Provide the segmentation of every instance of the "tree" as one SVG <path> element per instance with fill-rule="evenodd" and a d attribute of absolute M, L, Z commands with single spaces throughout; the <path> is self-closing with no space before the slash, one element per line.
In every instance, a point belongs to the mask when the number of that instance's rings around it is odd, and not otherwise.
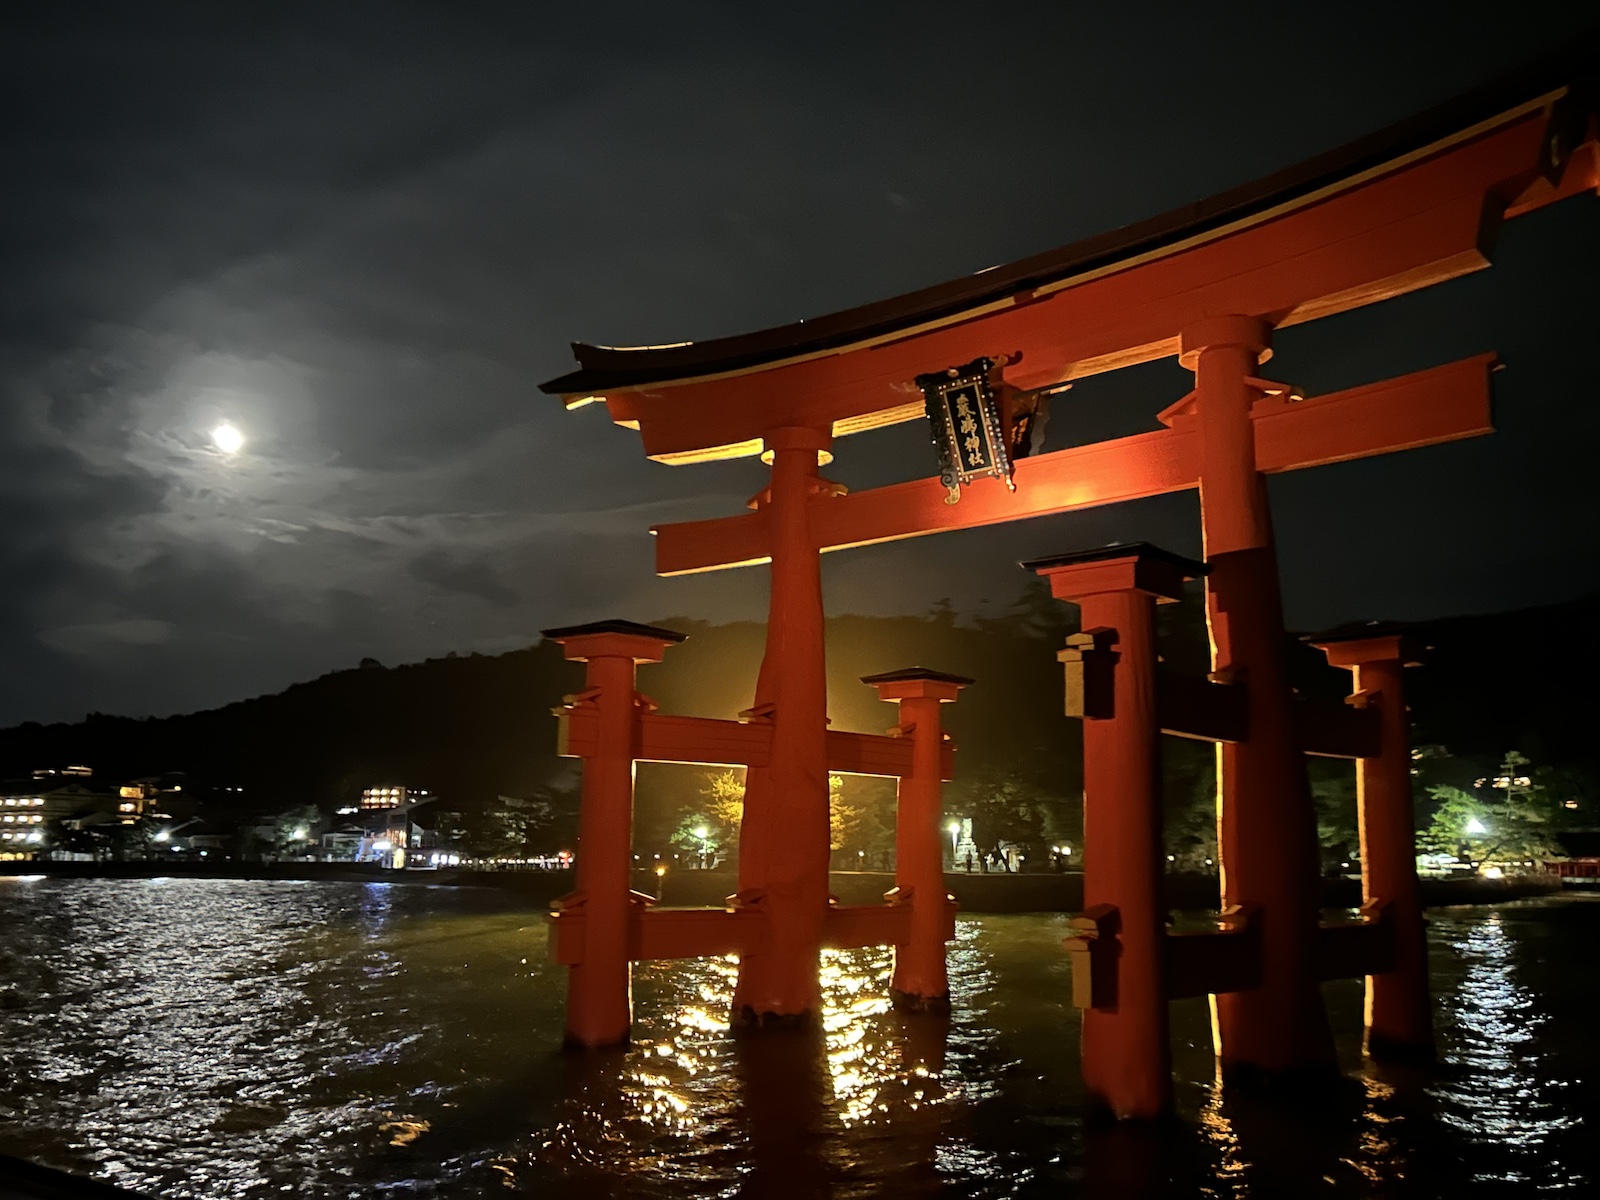
<path fill-rule="evenodd" d="M 675 829 L 668 839 L 670 844 L 702 859 L 703 865 L 710 866 L 720 858 L 731 858 L 738 846 L 744 808 L 745 772 L 735 768 L 725 768 L 706 775 L 695 803 L 682 812 Z"/>
<path fill-rule="evenodd" d="M 463 813 L 462 843 L 469 853 L 483 858 L 552 855 L 563 849 L 571 849 L 576 839 L 579 792 L 577 788 L 539 787 L 528 797 L 498 795 L 493 803 L 483 805 L 475 812 Z"/>
<path fill-rule="evenodd" d="M 306 804 L 292 808 L 278 815 L 274 821 L 274 849 L 280 853 L 291 853 L 302 850 L 316 838 L 322 821 L 322 814 L 316 805 Z"/>
<path fill-rule="evenodd" d="M 956 783 L 951 798 L 957 814 L 971 819 L 972 841 L 982 855 L 995 855 L 1004 864 L 1004 857 L 1000 854 L 1002 843 L 1030 848 L 1064 837 L 1073 838 L 1081 827 L 1081 812 L 1076 814 L 1079 820 L 1069 824 L 1069 806 L 1061 797 L 1054 795 L 1029 776 L 1014 768 L 989 768 Z"/>
<path fill-rule="evenodd" d="M 1348 761 L 1307 756 L 1307 764 L 1311 793 L 1317 819 L 1319 848 L 1324 868 L 1331 870 L 1339 869 L 1359 858 L 1359 838 L 1355 771 Z"/>
<path fill-rule="evenodd" d="M 1163 786 L 1163 833 L 1170 869 L 1198 873 L 1214 873 L 1217 859 L 1216 752 L 1211 744 L 1180 738 L 1166 738 L 1162 750 Z"/>
<path fill-rule="evenodd" d="M 1560 852 L 1555 837 L 1562 810 L 1560 801 L 1528 771 L 1529 759 L 1514 750 L 1504 756 L 1496 774 L 1478 779 L 1470 788 L 1441 783 L 1426 789 L 1435 806 L 1430 821 L 1417 840 L 1421 851 L 1455 858 L 1480 873 L 1502 865 L 1516 870 Z"/>

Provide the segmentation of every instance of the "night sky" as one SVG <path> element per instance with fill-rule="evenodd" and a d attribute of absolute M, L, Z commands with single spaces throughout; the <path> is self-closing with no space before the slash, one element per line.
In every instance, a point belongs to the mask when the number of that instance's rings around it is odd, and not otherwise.
<path fill-rule="evenodd" d="M 655 580 L 647 525 L 736 512 L 765 476 L 754 461 L 675 469 L 651 463 L 597 405 L 568 415 L 536 385 L 570 368 L 567 342 L 660 343 L 736 333 L 897 294 L 1129 223 L 1265 174 L 1409 115 L 1555 45 L 1593 10 L 1582 4 L 1226 4 L 714 5 L 387 3 L 11 5 L 0 29 L 4 185 L 0 192 L 0 723 L 184 711 L 261 693 L 373 656 L 387 663 L 529 645 L 542 627 L 600 618 L 759 617 L 766 604 L 762 570 Z M 1594 356 L 1600 322 L 1600 207 L 1580 197 L 1507 226 L 1492 270 L 1401 300 L 1282 333 L 1270 372 L 1316 393 L 1499 349 L 1495 437 L 1278 478 L 1272 485 L 1290 621 L 1303 629 L 1366 616 L 1417 618 L 1556 602 L 1600 587 L 1594 482 L 1600 423 Z M 831 612 L 918 612 L 945 596 L 967 611 L 1003 610 L 1024 583 L 1016 559 L 1130 538 L 1198 552 L 1197 503 L 1193 494 L 826 558 Z M 1190 383 L 1171 361 L 1082 382 L 1055 411 L 1050 448 L 1143 430 Z M 829 475 L 857 487 L 933 473 L 924 430 L 909 425 L 841 441 Z M 247 439 L 231 457 L 210 436 L 225 421 Z"/>

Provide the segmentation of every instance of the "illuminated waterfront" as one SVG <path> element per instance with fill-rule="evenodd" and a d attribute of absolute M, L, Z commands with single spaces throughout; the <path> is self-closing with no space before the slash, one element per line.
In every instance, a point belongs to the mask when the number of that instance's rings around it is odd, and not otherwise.
<path fill-rule="evenodd" d="M 725 1025 L 731 962 L 652 963 L 636 972 L 636 1042 L 625 1052 L 570 1057 L 559 1053 L 561 974 L 545 962 L 543 918 L 498 892 L 359 884 L 2 879 L 0 1150 L 100 1176 L 162 1197 L 492 1195 L 511 1188 L 572 1196 L 1049 1194 L 1376 1195 L 1501 1194 L 1507 1180 L 1534 1190 L 1583 1192 L 1596 1182 L 1589 1155 L 1600 1063 L 1589 1011 L 1600 975 L 1590 950 L 1600 929 L 1600 902 L 1575 899 L 1433 913 L 1433 964 L 1444 1064 L 1431 1079 L 1358 1074 L 1359 989 L 1328 987 L 1351 1084 L 1314 1111 L 1220 1097 L 1213 1083 L 1204 1003 L 1185 1002 L 1174 1009 L 1181 1124 L 1165 1131 L 1101 1130 L 1083 1119 L 1060 916 L 964 918 L 952 955 L 952 1019 L 899 1017 L 886 1003 L 886 950 L 830 954 L 825 973 L 828 1011 L 820 1032 L 735 1039 Z"/>

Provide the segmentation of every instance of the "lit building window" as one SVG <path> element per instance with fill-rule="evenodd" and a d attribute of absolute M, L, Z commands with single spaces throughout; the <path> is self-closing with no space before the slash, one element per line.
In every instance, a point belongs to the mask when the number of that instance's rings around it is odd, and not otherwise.
<path fill-rule="evenodd" d="M 124 812 L 133 812 L 135 809 L 135 805 L 131 803 L 123 803 L 119 805 L 119 811 Z"/>

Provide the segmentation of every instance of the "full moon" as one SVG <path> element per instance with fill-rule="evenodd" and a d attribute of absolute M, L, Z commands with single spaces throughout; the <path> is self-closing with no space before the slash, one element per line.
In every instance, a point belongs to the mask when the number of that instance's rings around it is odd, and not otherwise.
<path fill-rule="evenodd" d="M 211 430 L 211 438 L 215 447 L 225 455 L 232 455 L 236 453 L 243 447 L 245 440 L 244 436 L 234 425 L 227 423 L 223 423 Z"/>

